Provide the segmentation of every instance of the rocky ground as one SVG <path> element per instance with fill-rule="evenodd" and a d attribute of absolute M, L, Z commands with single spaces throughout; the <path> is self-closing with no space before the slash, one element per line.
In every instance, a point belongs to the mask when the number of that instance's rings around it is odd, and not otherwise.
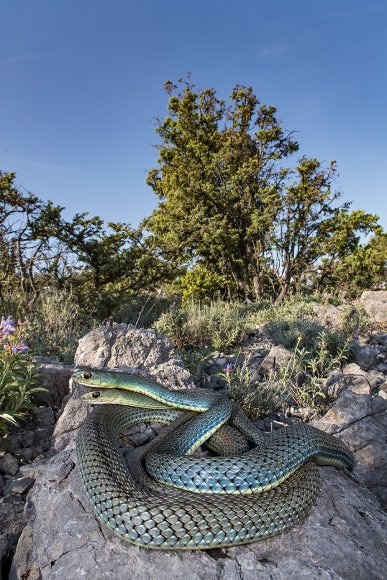
<path fill-rule="evenodd" d="M 305 523 L 280 536 L 243 547 L 194 553 L 153 552 L 131 546 L 100 527 L 85 499 L 76 467 L 75 435 L 88 410 L 80 401 L 78 389 L 68 388 L 72 367 L 41 360 L 41 384 L 49 389 L 49 394 L 40 394 L 39 406 L 23 428 L 14 432 L 0 443 L 0 554 L 3 577 L 30 579 L 87 577 L 138 578 L 236 578 L 383 578 L 387 576 L 386 533 L 387 518 L 380 506 L 387 506 L 386 447 L 387 417 L 387 333 L 380 331 L 361 339 L 353 345 L 353 361 L 328 379 L 326 389 L 338 399 L 324 416 L 313 421 L 314 425 L 343 439 L 354 452 L 358 464 L 352 476 L 329 468 L 321 468 L 323 483 L 321 495 Z M 125 325 L 96 328 L 80 341 L 75 364 L 81 366 L 131 369 L 149 374 L 170 388 L 195 388 L 192 378 L 175 355 L 169 339 Z M 363 294 L 363 307 L 382 324 L 387 318 L 387 291 Z M 253 340 L 245 346 L 251 351 L 251 364 L 266 364 L 279 355 L 278 348 Z M 152 427 L 142 427 L 133 438 L 137 444 L 145 443 L 155 434 Z M 213 376 L 232 359 L 219 354 L 212 358 Z M 276 428 L 282 422 L 270 417 L 261 427 Z M 329 307 L 326 316 L 334 317 L 334 311 Z"/>

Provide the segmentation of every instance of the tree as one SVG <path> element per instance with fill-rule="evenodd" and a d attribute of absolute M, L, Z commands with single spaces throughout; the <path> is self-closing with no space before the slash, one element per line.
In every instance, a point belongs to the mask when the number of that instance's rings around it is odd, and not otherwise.
<path fill-rule="evenodd" d="M 385 271 L 387 263 L 387 235 L 380 227 L 367 243 L 355 246 L 352 251 L 335 259 L 323 262 L 320 269 L 320 276 L 316 279 L 320 288 L 327 287 L 334 289 L 335 293 L 339 293 L 351 296 L 355 296 L 360 294 L 364 290 L 372 288 L 372 286 L 385 280 Z"/>
<path fill-rule="evenodd" d="M 298 146 L 290 133 L 285 132 L 276 119 L 276 108 L 260 105 L 251 88 L 236 86 L 231 95 L 231 105 L 227 106 L 212 89 L 197 91 L 191 82 L 187 80 L 181 93 L 173 83 L 166 83 L 166 89 L 169 94 L 169 115 L 156 128 L 161 140 L 159 147 L 159 167 L 149 172 L 147 182 L 162 201 L 145 224 L 162 252 L 177 267 L 193 265 L 199 261 L 204 268 L 225 279 L 228 297 L 258 298 L 263 294 L 268 251 L 272 243 L 272 224 L 278 210 L 280 191 L 288 170 L 278 168 L 278 162 L 297 150 Z"/>
<path fill-rule="evenodd" d="M 336 172 L 336 164 L 333 160 L 328 168 L 324 168 L 318 160 L 303 157 L 293 173 L 296 177 L 294 181 L 284 188 L 281 198 L 281 208 L 276 217 L 273 250 L 273 269 L 280 292 L 276 299 L 278 303 L 289 293 L 300 289 L 304 280 L 314 273 L 317 265 L 323 261 L 326 267 L 330 264 L 349 255 L 358 247 L 360 235 L 381 230 L 377 223 L 378 217 L 360 210 L 349 212 L 350 203 L 337 204 L 342 194 L 332 190 L 332 182 Z M 323 287 L 324 276 L 320 276 L 320 283 Z"/>
<path fill-rule="evenodd" d="M 284 130 L 276 117 L 276 109 L 260 103 L 252 88 L 237 85 L 232 91 L 228 105 L 218 97 L 214 89 L 198 90 L 189 79 L 177 85 L 167 82 L 165 87 L 169 97 L 167 118 L 159 122 L 156 130 L 160 138 L 158 166 L 149 172 L 147 181 L 160 200 L 158 207 L 144 223 L 160 252 L 175 266 L 177 273 L 182 267 L 199 274 L 183 277 L 184 284 L 198 281 L 204 274 L 208 288 L 216 288 L 223 279 L 226 298 L 259 299 L 269 292 L 280 300 L 299 287 L 305 274 L 326 256 L 332 258 L 338 253 L 347 254 L 358 239 L 358 232 L 375 231 L 377 216 L 348 211 L 349 204 L 336 205 L 340 195 L 331 188 L 336 171 L 335 162 L 325 169 L 317 159 L 302 158 L 294 171 L 290 168 L 287 158 L 299 149 L 292 133 Z"/>
<path fill-rule="evenodd" d="M 15 174 L 0 173 L 0 299 L 3 309 L 11 310 L 10 299 L 19 288 L 28 308 L 35 302 L 43 287 L 71 288 L 85 308 L 94 316 L 105 317 L 110 314 L 113 306 L 129 295 L 150 289 L 161 280 L 167 278 L 170 271 L 170 265 L 159 256 L 152 246 L 151 239 L 144 238 L 140 229 L 134 229 L 124 223 L 106 223 L 97 216 L 91 217 L 85 213 L 76 215 L 70 220 L 64 218 L 63 213 L 64 208 L 41 200 L 33 194 L 21 192 L 15 185 Z"/>

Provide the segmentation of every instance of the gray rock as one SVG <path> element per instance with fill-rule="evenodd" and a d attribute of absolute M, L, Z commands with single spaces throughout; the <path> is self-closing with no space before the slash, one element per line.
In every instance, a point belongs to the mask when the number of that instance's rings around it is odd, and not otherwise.
<path fill-rule="evenodd" d="M 26 523 L 26 516 L 24 512 L 24 500 L 18 495 L 12 494 L 0 499 L 0 570 L 5 573 L 10 567 L 13 554 L 20 534 Z"/>
<path fill-rule="evenodd" d="M 55 424 L 55 416 L 53 410 L 50 406 L 42 406 L 34 409 L 33 413 L 36 422 L 39 427 L 46 427 L 51 426 Z"/>
<path fill-rule="evenodd" d="M 273 346 L 267 356 L 265 357 L 260 366 L 259 369 L 262 373 L 267 373 L 276 368 L 276 366 L 287 363 L 292 353 L 282 345 L 277 345 Z"/>
<path fill-rule="evenodd" d="M 374 495 L 355 479 L 331 468 L 322 469 L 322 492 L 305 522 L 274 538 L 243 546 L 206 552 L 169 552 L 140 549 L 125 542 L 97 522 L 85 496 L 78 471 L 75 444 L 76 430 L 90 410 L 79 399 L 82 387 L 72 386 L 72 395 L 57 422 L 54 433 L 54 447 L 57 452 L 52 458 L 21 467 L 21 475 L 37 479 L 29 494 L 26 507 L 27 524 L 20 537 L 11 569 L 10 579 L 56 579 L 86 577 L 119 579 L 123 578 L 152 579 L 240 580 L 304 578 L 350 579 L 354 577 L 365 580 L 382 578 L 387 575 L 386 537 L 384 531 L 387 521 Z M 171 352 L 169 342 L 161 337 L 139 331 L 125 325 L 100 330 L 83 342 L 77 356 L 77 364 L 111 368 L 138 364 L 137 370 L 159 377 L 164 373 L 166 385 L 176 387 L 193 384 L 179 373 L 182 369 L 178 361 L 168 361 Z M 371 433 L 365 433 L 365 446 L 361 447 L 362 430 L 355 431 L 355 427 L 368 417 L 380 415 L 386 399 L 380 395 L 381 402 L 377 402 L 365 372 L 358 377 L 349 374 L 342 379 L 349 382 L 338 402 L 347 395 L 346 403 L 334 411 L 332 420 L 327 420 L 328 430 L 340 430 L 340 425 L 352 426 L 352 438 L 359 442 L 358 453 L 372 444 Z M 151 429 L 142 427 L 138 430 L 149 437 Z M 88 353 L 85 346 L 88 341 L 93 351 Z M 359 455 L 359 464 L 369 459 Z M 140 356 L 139 343 L 143 345 L 143 357 Z M 140 332 L 136 346 L 132 344 Z M 350 436 L 343 429 L 343 437 Z M 377 478 L 378 487 L 383 482 Z M 363 382 L 356 384 L 356 378 Z"/>
<path fill-rule="evenodd" d="M 19 463 L 17 459 L 11 454 L 6 452 L 0 460 L 0 471 L 5 474 L 12 475 L 16 475 L 16 474 L 19 470 Z"/>
<path fill-rule="evenodd" d="M 387 487 L 387 450 L 385 444 L 387 429 L 387 395 L 382 387 L 376 394 L 366 373 L 363 375 L 346 375 L 344 379 L 346 383 L 346 387 L 332 407 L 323 417 L 312 422 L 313 425 L 329 433 L 340 436 L 354 453 L 357 463 L 354 474 L 371 489 L 372 489 L 382 503 L 385 499 Z"/>
<path fill-rule="evenodd" d="M 75 364 L 80 367 L 106 368 L 111 369 L 118 368 L 126 370 L 142 371 L 151 375 L 162 384 L 166 384 L 170 388 L 174 389 L 195 387 L 190 373 L 184 369 L 181 359 L 173 355 L 173 344 L 169 339 L 152 331 L 138 329 L 134 326 L 129 324 L 118 324 L 111 327 L 101 326 L 91 331 L 81 339 L 75 357 Z"/>
<path fill-rule="evenodd" d="M 34 483 L 34 479 L 29 477 L 18 477 L 20 478 L 15 478 L 8 481 L 4 489 L 4 496 L 12 493 L 21 495 L 30 489 Z"/>
<path fill-rule="evenodd" d="M 319 323 L 326 327 L 334 329 L 339 329 L 341 326 L 341 322 L 342 316 L 340 308 L 333 305 L 327 304 L 322 304 L 312 303 L 312 311 L 315 318 Z"/>
<path fill-rule="evenodd" d="M 0 474 L 0 494 L 2 493 L 5 483 L 3 478 Z"/>
<path fill-rule="evenodd" d="M 370 318 L 374 321 L 379 322 L 383 322 L 387 320 L 387 290 L 382 290 L 378 291 L 364 291 L 360 299 L 360 303 Z"/>
<path fill-rule="evenodd" d="M 323 388 L 323 392 L 326 393 L 330 387 L 342 379 L 344 375 L 342 371 L 338 370 L 333 370 L 335 371 L 330 372 L 326 380 L 325 384 Z"/>
<path fill-rule="evenodd" d="M 69 381 L 74 369 L 74 365 L 67 365 L 51 361 L 48 363 L 42 363 L 38 370 L 38 386 L 47 389 L 48 392 L 39 392 L 34 394 L 34 399 L 36 403 L 49 406 L 56 408 L 59 408 L 63 399 L 69 392 Z"/>
<path fill-rule="evenodd" d="M 355 361 L 359 366 L 363 370 L 367 371 L 372 368 L 379 350 L 368 345 L 360 345 L 357 341 L 352 341 L 350 344 L 351 351 L 353 355 Z"/>

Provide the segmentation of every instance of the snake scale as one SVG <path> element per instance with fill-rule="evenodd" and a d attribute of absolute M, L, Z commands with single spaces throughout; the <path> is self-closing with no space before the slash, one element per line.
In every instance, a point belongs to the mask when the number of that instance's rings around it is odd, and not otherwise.
<path fill-rule="evenodd" d="M 299 423 L 266 435 L 257 430 L 237 407 L 226 398 L 206 390 L 171 391 L 148 379 L 135 375 L 104 371 L 77 371 L 73 377 L 75 382 L 92 387 L 92 391 L 82 397 L 86 402 L 101 403 L 85 420 L 77 435 L 77 449 L 80 472 L 87 496 L 99 520 L 124 539 L 138 546 L 163 549 L 205 549 L 234 546 L 259 540 L 280 533 L 305 518 L 319 493 L 320 485 L 317 463 L 352 469 L 354 462 L 352 454 L 341 441 L 315 428 Z M 145 421 L 159 422 L 171 425 L 148 445 L 136 451 L 134 465 L 127 466 L 119 447 L 118 436 L 125 429 Z M 189 457 L 203 442 L 211 439 L 226 457 Z M 223 444 L 222 439 L 227 440 L 227 434 L 236 444 Z M 242 452 L 235 452 L 239 445 Z"/>

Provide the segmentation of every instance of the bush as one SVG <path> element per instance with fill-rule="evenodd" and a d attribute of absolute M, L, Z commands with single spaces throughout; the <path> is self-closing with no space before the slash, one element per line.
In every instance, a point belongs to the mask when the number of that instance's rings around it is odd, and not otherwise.
<path fill-rule="evenodd" d="M 27 353 L 29 349 L 25 343 L 24 336 L 28 323 L 19 321 L 16 325 L 10 316 L 6 319 L 2 318 L 0 324 L 0 431 L 4 431 L 9 425 L 18 425 L 17 420 L 23 417 L 26 411 L 34 407 L 31 401 L 31 396 L 36 392 L 45 391 L 45 389 L 35 387 L 36 381 L 36 373 L 37 365 L 33 363 Z"/>
<path fill-rule="evenodd" d="M 227 365 L 225 373 L 221 373 L 218 375 L 226 380 L 228 395 L 235 403 L 239 405 L 248 416 L 252 418 L 260 418 L 282 409 L 285 407 L 288 394 L 287 386 L 282 383 L 273 381 L 269 383 L 259 382 L 257 376 L 257 372 L 249 367 L 248 359 L 245 359 L 241 366 L 237 366 Z"/>
<path fill-rule="evenodd" d="M 349 355 L 349 343 L 338 334 L 324 331 L 318 335 L 318 339 L 312 352 L 301 346 L 301 337 L 296 345 L 294 351 L 287 362 L 271 370 L 267 379 L 267 386 L 283 388 L 299 407 L 310 407 L 316 410 L 321 410 L 324 406 L 326 397 L 322 390 L 327 377 L 331 371 L 339 369 L 347 362 Z"/>
<path fill-rule="evenodd" d="M 133 297 L 111 312 L 111 317 L 115 322 L 122 323 L 132 324 L 139 328 L 148 328 L 152 327 L 162 314 L 168 310 L 175 299 L 171 297 L 163 297 L 158 294 L 153 294 L 149 293 Z"/>
<path fill-rule="evenodd" d="M 173 307 L 161 316 L 154 326 L 157 331 L 166 335 L 172 340 L 177 348 L 210 348 L 222 351 L 226 351 L 243 339 L 251 326 L 248 311 L 244 306 L 238 303 L 228 303 L 218 301 L 208 304 L 203 304 L 192 302 L 183 308 Z"/>
<path fill-rule="evenodd" d="M 274 342 L 274 344 L 281 344 L 289 349 L 294 349 L 298 345 L 303 348 L 314 349 L 317 338 L 323 329 L 321 325 L 309 319 L 304 318 L 300 318 L 293 321 L 281 320 L 274 320 L 266 324 L 263 328 L 263 330 L 270 340 Z"/>
<path fill-rule="evenodd" d="M 366 312 L 362 306 L 356 306 L 346 305 L 342 310 L 341 326 L 344 333 L 347 337 L 351 337 L 356 340 L 358 339 L 359 335 L 368 331 L 371 329 L 371 323 L 368 316 Z"/>
<path fill-rule="evenodd" d="M 40 296 L 34 308 L 31 318 L 29 342 L 31 347 L 35 354 L 58 359 L 63 362 L 68 363 L 73 362 L 78 341 L 93 324 L 82 311 L 72 293 L 65 290 L 59 291 L 48 290 L 44 295 Z"/>
<path fill-rule="evenodd" d="M 313 316 L 313 302 L 297 296 L 289 299 L 283 302 L 278 306 L 273 306 L 269 303 L 264 304 L 265 307 L 256 312 L 253 318 L 255 323 L 259 326 L 261 326 L 269 322 L 276 321 L 284 321 L 291 322 L 297 319 L 303 319 L 308 316 Z"/>

